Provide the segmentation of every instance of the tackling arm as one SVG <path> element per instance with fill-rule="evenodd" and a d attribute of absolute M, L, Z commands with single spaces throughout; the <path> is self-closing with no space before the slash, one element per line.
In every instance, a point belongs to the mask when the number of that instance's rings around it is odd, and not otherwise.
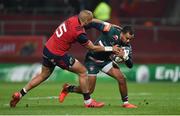
<path fill-rule="evenodd" d="M 87 34 L 80 34 L 77 39 L 77 40 L 80 44 L 84 46 L 88 49 L 96 52 L 104 51 L 109 52 L 113 52 L 118 54 L 121 50 L 118 46 L 112 46 L 114 47 L 110 46 L 99 46 L 95 45 L 89 40 L 88 39 L 86 35 Z"/>
<path fill-rule="evenodd" d="M 117 46 L 112 46 L 114 47 L 110 46 L 106 46 L 102 47 L 104 46 L 95 45 L 89 40 L 88 44 L 85 45 L 86 48 L 95 52 L 102 52 L 100 51 L 110 52 L 119 53 L 120 52 L 120 48 Z"/>

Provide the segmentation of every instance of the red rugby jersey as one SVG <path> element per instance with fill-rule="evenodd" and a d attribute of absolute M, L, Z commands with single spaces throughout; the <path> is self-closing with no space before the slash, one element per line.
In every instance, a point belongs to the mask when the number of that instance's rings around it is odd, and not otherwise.
<path fill-rule="evenodd" d="M 63 23 L 60 24 L 53 34 L 46 43 L 46 45 L 45 45 L 48 49 L 50 51 L 54 54 L 62 56 L 63 55 L 70 49 L 72 43 L 75 43 L 77 38 L 80 34 L 84 33 L 86 34 L 85 30 L 81 25 L 78 19 L 78 16 L 73 16 L 71 17 L 63 22 Z"/>

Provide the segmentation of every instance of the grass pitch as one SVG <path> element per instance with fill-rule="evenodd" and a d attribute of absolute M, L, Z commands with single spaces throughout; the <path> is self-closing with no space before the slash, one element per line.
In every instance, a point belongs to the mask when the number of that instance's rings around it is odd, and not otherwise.
<path fill-rule="evenodd" d="M 180 83 L 175 83 L 161 82 L 141 84 L 129 82 L 128 84 L 129 94 L 129 102 L 137 105 L 139 107 L 136 109 L 126 109 L 121 107 L 122 101 L 121 103 L 120 97 L 117 86 L 117 84 L 114 80 L 109 82 L 97 82 L 96 90 L 92 96 L 94 98 L 98 101 L 102 101 L 107 104 L 102 108 L 83 108 L 83 97 L 78 94 L 69 94 L 63 103 L 59 103 L 57 98 L 60 90 L 63 83 L 46 82 L 42 84 L 28 93 L 22 100 L 18 103 L 16 108 L 10 108 L 9 103 L 11 96 L 13 92 L 21 89 L 26 83 L 0 83 L 0 115 L 12 115 L 10 114 L 19 115 L 30 115 L 28 114 L 35 115 L 73 115 L 176 115 L 180 114 Z"/>

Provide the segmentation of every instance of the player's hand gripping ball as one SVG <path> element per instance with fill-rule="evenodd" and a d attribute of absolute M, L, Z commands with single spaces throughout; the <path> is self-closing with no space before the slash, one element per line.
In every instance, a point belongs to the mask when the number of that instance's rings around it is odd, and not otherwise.
<path fill-rule="evenodd" d="M 123 62 L 123 59 L 118 56 L 114 54 L 111 55 L 111 60 L 114 61 L 114 62 L 119 64 L 119 63 Z"/>
<path fill-rule="evenodd" d="M 120 63 L 123 62 L 123 59 L 118 56 L 115 55 L 114 58 L 115 56 L 114 60 L 116 63 Z"/>
<path fill-rule="evenodd" d="M 119 64 L 120 63 L 129 59 L 129 55 L 128 57 L 130 49 L 129 47 L 122 47 L 122 48 L 124 52 L 124 54 L 123 58 L 120 57 L 114 54 L 111 55 L 111 60 L 114 61 L 114 62 Z"/>

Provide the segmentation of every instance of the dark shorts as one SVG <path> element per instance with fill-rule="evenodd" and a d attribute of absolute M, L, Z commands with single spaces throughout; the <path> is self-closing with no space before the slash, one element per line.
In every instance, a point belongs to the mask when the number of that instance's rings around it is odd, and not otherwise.
<path fill-rule="evenodd" d="M 86 56 L 85 65 L 88 71 L 88 75 L 96 75 L 100 72 L 98 71 L 102 71 L 106 73 L 107 73 L 108 70 L 112 68 L 112 63 L 111 65 L 112 61 L 106 61 L 106 60 L 103 62 L 98 63 L 94 61 L 93 62 L 90 58 L 89 60 Z"/>
<path fill-rule="evenodd" d="M 69 69 L 75 62 L 75 58 L 72 56 L 68 54 L 62 55 L 64 56 L 59 56 L 52 53 L 45 47 L 44 46 L 43 53 L 43 65 L 47 67 L 52 67 L 50 68 L 57 66 L 58 66 L 63 69 Z"/>

